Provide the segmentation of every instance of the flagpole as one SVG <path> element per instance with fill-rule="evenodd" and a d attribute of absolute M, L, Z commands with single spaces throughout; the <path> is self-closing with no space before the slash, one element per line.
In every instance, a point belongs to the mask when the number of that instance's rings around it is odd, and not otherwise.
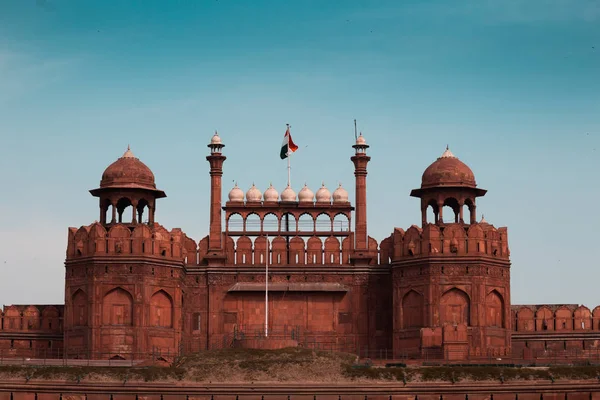
<path fill-rule="evenodd" d="M 291 153 L 289 145 L 290 139 L 290 135 L 287 135 L 287 139 L 288 145 L 287 147 L 288 151 L 287 155 L 288 167 L 287 165 L 288 171 L 288 186 L 291 187 L 291 157 L 292 151 Z M 287 128 L 288 133 L 290 129 L 290 124 L 286 124 Z"/>
<path fill-rule="evenodd" d="M 268 233 L 266 236 L 266 260 L 265 281 L 265 337 L 268 337 L 268 276 L 269 254 L 269 248 Z"/>

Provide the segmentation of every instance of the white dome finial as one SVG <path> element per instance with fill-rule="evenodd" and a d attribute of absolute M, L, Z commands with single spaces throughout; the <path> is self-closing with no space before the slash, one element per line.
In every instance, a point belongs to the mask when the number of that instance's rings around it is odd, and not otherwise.
<path fill-rule="evenodd" d="M 130 145 L 128 144 L 126 152 L 125 152 L 121 158 L 136 158 L 132 152 L 130 148 Z"/>
<path fill-rule="evenodd" d="M 449 150 L 449 146 L 447 145 L 446 149 L 443 154 L 442 154 L 440 158 L 458 158 Z"/>

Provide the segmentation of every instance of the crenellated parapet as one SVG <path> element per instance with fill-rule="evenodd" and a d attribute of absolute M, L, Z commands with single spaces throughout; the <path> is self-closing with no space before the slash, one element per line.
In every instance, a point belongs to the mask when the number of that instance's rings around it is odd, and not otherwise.
<path fill-rule="evenodd" d="M 382 264 L 414 258 L 437 256 L 453 257 L 460 256 L 486 256 L 501 259 L 508 260 L 510 253 L 508 245 L 507 231 L 506 227 L 497 228 L 487 223 L 477 223 L 469 225 L 457 223 L 440 226 L 431 223 L 422 228 L 414 225 L 405 231 L 400 228 L 396 228 L 391 236 L 383 240 L 381 245 L 382 257 Z"/>
<path fill-rule="evenodd" d="M 279 236 L 252 236 L 242 235 L 234 237 L 224 235 L 226 266 L 265 266 L 268 260 L 270 266 L 351 266 L 351 257 L 353 250 L 353 233 L 344 237 L 334 236 Z M 197 245 L 192 239 L 186 238 L 184 245 L 184 251 L 186 255 L 186 265 L 207 265 L 210 254 L 207 235 Z M 380 250 L 376 240 L 370 237 L 368 254 L 371 258 L 370 265 L 378 265 Z"/>
<path fill-rule="evenodd" d="M 97 222 L 90 225 L 78 228 L 69 228 L 67 251 L 67 261 L 87 257 L 114 256 L 152 256 L 180 261 L 185 258 L 184 244 L 188 237 L 180 229 L 176 228 L 169 231 L 156 222 L 152 225 L 140 224 L 136 225 L 120 224 L 114 224 L 107 229 L 101 224 Z"/>
<path fill-rule="evenodd" d="M 544 305 L 512 305 L 513 331 L 521 333 L 541 333 L 577 331 L 596 331 L 600 332 L 600 306 L 595 307 L 593 310 L 583 305 L 571 304 L 548 304 Z"/>

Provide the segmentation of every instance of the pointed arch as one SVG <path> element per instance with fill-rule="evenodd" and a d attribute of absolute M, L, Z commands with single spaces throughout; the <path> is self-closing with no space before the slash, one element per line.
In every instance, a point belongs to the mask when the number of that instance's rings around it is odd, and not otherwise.
<path fill-rule="evenodd" d="M 237 213 L 233 213 L 227 218 L 226 229 L 228 231 L 237 231 L 239 232 L 243 230 L 244 226 L 244 220 L 241 214 Z"/>
<path fill-rule="evenodd" d="M 315 222 L 316 231 L 324 232 L 328 232 L 332 231 L 332 226 L 333 220 L 331 216 L 327 213 L 322 212 L 324 213 L 321 213 L 316 217 Z"/>
<path fill-rule="evenodd" d="M 534 312 L 530 308 L 526 307 L 520 307 L 517 313 L 517 325 L 516 330 L 520 332 L 535 331 L 535 321 Z"/>
<path fill-rule="evenodd" d="M 297 228 L 298 226 L 298 231 L 305 232 L 313 232 L 315 229 L 315 220 L 311 214 L 307 212 L 305 212 L 300 215 L 298 219 Z"/>
<path fill-rule="evenodd" d="M 424 296 L 411 288 L 402 298 L 402 327 L 403 329 L 424 327 Z"/>
<path fill-rule="evenodd" d="M 505 328 L 504 307 L 504 302 L 503 297 L 498 291 L 494 289 L 487 294 L 486 299 L 486 326 L 492 327 Z"/>
<path fill-rule="evenodd" d="M 111 326 L 129 326 L 133 325 L 133 297 L 128 291 L 120 287 L 116 287 L 105 294 L 102 304 L 102 317 L 103 325 Z"/>
<path fill-rule="evenodd" d="M 251 212 L 253 213 L 248 214 L 245 219 L 245 232 L 260 232 L 262 228 L 262 223 L 261 218 L 257 213 Z"/>
<path fill-rule="evenodd" d="M 545 306 L 541 306 L 536 312 L 536 331 L 554 331 L 554 316 L 551 310 Z"/>
<path fill-rule="evenodd" d="M 23 312 L 23 330 L 40 330 L 40 313 L 38 308 L 30 304 Z"/>
<path fill-rule="evenodd" d="M 555 331 L 569 331 L 573 330 L 573 314 L 571 310 L 566 307 L 560 307 L 555 313 Z"/>
<path fill-rule="evenodd" d="M 574 330 L 588 330 L 592 329 L 592 315 L 590 309 L 582 305 L 581 305 L 573 312 L 574 318 Z"/>
<path fill-rule="evenodd" d="M 71 322 L 72 326 L 88 326 L 88 301 L 87 294 L 81 289 L 77 289 L 73 294 L 71 298 Z"/>
<path fill-rule="evenodd" d="M 153 294 L 150 301 L 150 325 L 156 327 L 173 328 L 173 301 L 171 296 L 165 291 L 161 289 Z"/>
<path fill-rule="evenodd" d="M 470 299 L 466 292 L 455 287 L 448 290 L 442 295 L 440 303 L 440 325 L 455 325 L 464 324 L 468 326 L 470 325 Z"/>

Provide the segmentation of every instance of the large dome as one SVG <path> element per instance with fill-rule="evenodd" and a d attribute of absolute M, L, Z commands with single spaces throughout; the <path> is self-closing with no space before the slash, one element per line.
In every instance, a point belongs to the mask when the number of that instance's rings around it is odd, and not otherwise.
<path fill-rule="evenodd" d="M 441 156 L 426 169 L 422 176 L 421 189 L 443 186 L 452 187 L 465 187 L 476 188 L 476 182 L 472 170 L 455 156 L 454 156 L 447 147 L 446 150 Z"/>
<path fill-rule="evenodd" d="M 139 188 L 143 189 L 156 190 L 155 179 L 154 175 L 150 169 L 145 164 L 135 157 L 129 147 L 122 157 L 107 167 L 102 176 L 100 188 Z"/>

